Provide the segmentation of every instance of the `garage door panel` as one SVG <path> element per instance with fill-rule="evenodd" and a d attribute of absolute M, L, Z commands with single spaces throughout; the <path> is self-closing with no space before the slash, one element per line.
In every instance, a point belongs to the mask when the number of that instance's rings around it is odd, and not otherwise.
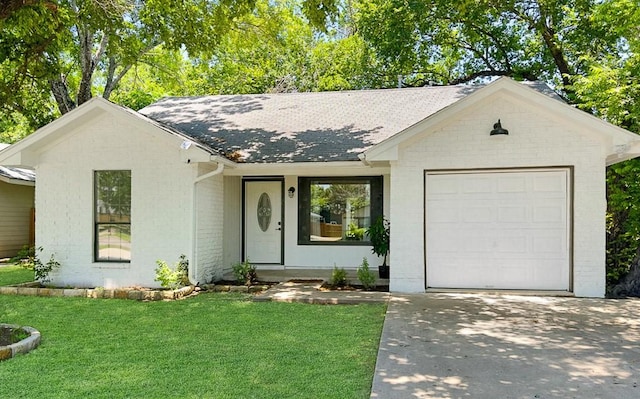
<path fill-rule="evenodd" d="M 468 173 L 426 175 L 426 222 L 427 286 L 447 288 L 545 289 L 550 290 L 569 290 L 569 276 L 568 169 L 557 170 Z"/>
<path fill-rule="evenodd" d="M 547 174 L 540 176 L 534 176 L 532 180 L 533 184 L 533 192 L 536 193 L 541 192 L 552 193 L 556 193 L 563 197 L 566 193 L 566 177 L 560 174 Z"/>
<path fill-rule="evenodd" d="M 501 176 L 496 180 L 498 181 L 497 192 L 502 193 L 527 193 L 527 179 L 523 176 Z"/>
<path fill-rule="evenodd" d="M 523 206 L 503 206 L 498 209 L 498 215 L 497 222 L 502 223 L 517 223 L 521 224 L 527 222 L 530 217 L 527 207 Z"/>
<path fill-rule="evenodd" d="M 560 205 L 556 205 L 554 206 L 539 206 L 533 207 L 532 221 L 535 223 L 561 223 L 566 221 L 566 208 Z"/>

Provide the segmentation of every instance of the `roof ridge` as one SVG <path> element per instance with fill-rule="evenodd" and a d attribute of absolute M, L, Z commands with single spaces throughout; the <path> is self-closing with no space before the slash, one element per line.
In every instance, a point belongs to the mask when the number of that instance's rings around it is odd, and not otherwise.
<path fill-rule="evenodd" d="M 417 91 L 418 90 L 439 90 L 460 89 L 469 88 L 476 89 L 486 86 L 486 84 L 472 84 L 468 85 L 460 84 L 457 85 L 423 86 L 416 87 L 388 88 L 360 89 L 339 90 L 317 91 L 291 92 L 257 93 L 220 94 L 213 94 L 190 96 L 165 96 L 153 103 L 148 105 L 153 105 L 164 100 L 171 99 L 188 99 L 225 98 L 239 97 L 282 96 L 305 96 L 309 95 L 346 94 L 355 93 L 359 94 L 363 93 L 382 92 Z"/>

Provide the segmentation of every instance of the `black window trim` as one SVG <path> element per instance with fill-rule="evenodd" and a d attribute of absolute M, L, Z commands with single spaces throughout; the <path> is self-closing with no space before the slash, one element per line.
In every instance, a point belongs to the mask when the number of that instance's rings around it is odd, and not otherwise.
<path fill-rule="evenodd" d="M 123 222 L 116 222 L 102 223 L 97 220 L 98 209 L 97 192 L 97 174 L 101 172 L 122 171 L 126 171 L 130 172 L 130 180 L 131 178 L 131 169 L 100 169 L 93 171 L 93 205 L 94 239 L 93 263 L 108 264 L 127 264 L 131 263 L 131 259 L 123 259 L 119 260 L 113 259 L 100 259 L 99 254 L 99 227 L 104 224 L 121 225 L 129 225 L 131 231 L 131 220 L 127 223 Z M 129 215 L 130 219 L 131 215 Z"/>
<path fill-rule="evenodd" d="M 309 239 L 310 233 L 310 218 L 306 215 L 310 215 L 311 201 L 311 182 L 332 183 L 338 182 L 343 183 L 353 182 L 354 183 L 369 183 L 371 192 L 371 221 L 375 221 L 379 217 L 383 215 L 384 180 L 382 175 L 377 176 L 337 176 L 333 177 L 329 176 L 298 177 L 298 245 L 342 246 L 371 246 L 370 241 L 349 241 L 345 240 L 335 241 L 312 241 Z"/>

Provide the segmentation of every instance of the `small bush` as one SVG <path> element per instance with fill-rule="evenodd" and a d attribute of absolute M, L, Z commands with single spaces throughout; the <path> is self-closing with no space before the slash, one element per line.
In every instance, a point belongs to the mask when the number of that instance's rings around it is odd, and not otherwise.
<path fill-rule="evenodd" d="M 32 247 L 24 246 L 16 257 L 11 260 L 16 261 L 23 267 L 34 271 L 34 280 L 44 284 L 51 281 L 49 274 L 60 267 L 60 263 L 55 259 L 54 254 L 51 254 L 49 261 L 44 264 L 39 258 L 38 254 L 43 251 L 43 247 Z"/>
<path fill-rule="evenodd" d="M 34 264 L 36 253 L 36 247 L 32 246 L 24 245 L 20 250 L 16 256 L 10 259 L 11 264 L 12 263 L 18 264 L 25 268 L 33 270 L 35 263 Z"/>
<path fill-rule="evenodd" d="M 164 260 L 156 260 L 158 267 L 155 269 L 156 275 L 155 281 L 159 281 L 163 288 L 176 289 L 182 286 L 185 286 L 190 284 L 188 277 L 188 270 L 189 262 L 186 258 L 186 255 L 181 255 L 173 270 Z"/>
<path fill-rule="evenodd" d="M 246 285 L 249 286 L 257 282 L 257 276 L 256 267 L 250 263 L 248 259 L 244 262 L 238 263 L 232 266 L 233 273 L 237 281 Z"/>
<path fill-rule="evenodd" d="M 334 287 L 343 287 L 347 285 L 347 275 L 346 271 L 342 268 L 338 268 L 334 264 L 334 266 L 331 278 L 329 284 Z"/>
<path fill-rule="evenodd" d="M 364 289 L 368 290 L 375 287 L 376 277 L 375 273 L 370 270 L 368 261 L 366 257 L 363 257 L 362 264 L 358 267 L 357 272 L 357 276 L 362 285 L 363 285 Z"/>

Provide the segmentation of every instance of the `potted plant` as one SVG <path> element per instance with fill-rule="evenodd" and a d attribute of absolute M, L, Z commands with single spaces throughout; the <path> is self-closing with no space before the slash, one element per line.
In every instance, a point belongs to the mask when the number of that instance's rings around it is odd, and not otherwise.
<path fill-rule="evenodd" d="M 368 235 L 372 246 L 372 251 L 375 255 L 383 257 L 383 264 L 379 266 L 379 277 L 385 279 L 389 279 L 389 267 L 387 264 L 387 258 L 390 248 L 390 230 L 389 221 L 381 215 L 367 230 Z"/>

